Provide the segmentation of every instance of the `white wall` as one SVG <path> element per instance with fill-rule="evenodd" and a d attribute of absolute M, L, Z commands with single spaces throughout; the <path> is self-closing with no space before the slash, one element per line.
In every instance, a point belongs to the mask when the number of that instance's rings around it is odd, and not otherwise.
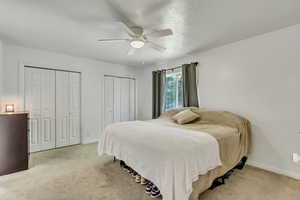
<path fill-rule="evenodd" d="M 135 69 L 129 67 L 107 63 L 89 59 L 75 57 L 63 54 L 40 50 L 11 45 L 9 44 L 4 44 L 4 71 L 5 75 L 4 80 L 3 99 L 3 103 L 14 103 L 19 105 L 18 110 L 23 110 L 19 107 L 22 103 L 22 98 L 19 94 L 19 67 L 21 63 L 34 65 L 34 66 L 58 69 L 77 71 L 82 73 L 82 127 L 83 143 L 95 141 L 102 129 L 102 118 L 103 114 L 102 110 L 103 88 L 103 78 L 104 74 L 109 74 L 123 76 L 135 77 Z"/>
<path fill-rule="evenodd" d="M 199 89 L 200 91 L 201 106 L 208 108 L 226 110 L 240 114 L 246 117 L 252 122 L 253 130 L 253 148 L 250 158 L 250 164 L 263 168 L 295 177 L 300 178 L 300 165 L 297 165 L 292 162 L 292 152 L 296 152 L 300 153 L 300 42 L 300 25 L 290 27 L 262 35 L 221 47 L 173 61 L 166 62 L 166 64 L 160 64 L 166 68 L 172 67 L 186 63 L 199 61 L 200 73 Z M 151 86 L 151 71 L 159 67 L 150 67 L 144 70 L 140 70 L 138 78 L 144 82 L 139 84 L 139 111 L 138 115 L 140 119 L 151 119 Z"/>

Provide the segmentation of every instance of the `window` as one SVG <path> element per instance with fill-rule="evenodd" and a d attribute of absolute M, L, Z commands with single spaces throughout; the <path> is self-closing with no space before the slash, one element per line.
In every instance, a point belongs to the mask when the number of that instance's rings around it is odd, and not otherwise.
<path fill-rule="evenodd" d="M 180 70 L 172 72 L 168 73 L 167 72 L 166 79 L 165 98 L 165 109 L 166 111 L 177 108 L 183 107 L 183 83 L 182 74 L 181 70 Z"/>

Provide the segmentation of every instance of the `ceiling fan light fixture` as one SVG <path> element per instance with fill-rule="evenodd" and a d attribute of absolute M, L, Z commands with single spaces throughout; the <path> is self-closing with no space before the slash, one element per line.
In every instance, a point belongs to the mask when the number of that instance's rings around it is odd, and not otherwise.
<path fill-rule="evenodd" d="M 142 48 L 145 44 L 145 42 L 141 40 L 132 40 L 130 43 L 130 45 L 134 48 L 138 48 L 136 49 Z"/>

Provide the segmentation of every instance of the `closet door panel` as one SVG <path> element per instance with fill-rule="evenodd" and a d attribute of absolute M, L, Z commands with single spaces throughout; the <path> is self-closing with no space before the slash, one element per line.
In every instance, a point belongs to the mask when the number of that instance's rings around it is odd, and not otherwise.
<path fill-rule="evenodd" d="M 136 98 L 135 91 L 136 93 L 135 88 L 135 80 L 131 79 L 129 80 L 130 82 L 130 92 L 129 90 L 130 98 L 130 110 L 129 108 L 130 114 L 130 118 L 131 122 L 133 120 L 135 120 L 135 116 L 136 108 L 135 109 L 136 103 L 135 103 L 136 101 L 135 96 Z"/>
<path fill-rule="evenodd" d="M 30 152 L 45 150 L 49 149 L 54 148 L 55 144 L 55 79 L 55 75 L 53 71 L 49 70 L 39 69 L 35 68 L 25 67 L 24 71 L 25 79 L 25 110 L 30 112 L 29 119 L 29 130 L 30 128 L 29 138 Z"/>
<path fill-rule="evenodd" d="M 41 137 L 41 141 L 43 148 L 43 150 L 50 149 L 54 148 L 55 146 L 55 72 L 51 70 L 42 70 L 41 72 L 42 84 L 41 82 L 42 87 L 41 94 L 41 133 L 42 131 Z"/>
<path fill-rule="evenodd" d="M 114 121 L 114 84 L 114 79 L 111 77 L 105 77 L 104 80 L 104 128 L 108 125 L 113 123 Z"/>
<path fill-rule="evenodd" d="M 69 91 L 70 89 L 70 117 L 70 145 L 79 144 L 80 142 L 80 111 L 81 103 L 80 99 L 81 95 L 80 96 L 81 91 L 80 82 L 81 84 L 80 74 L 78 73 L 69 73 L 70 82 L 69 87 L 70 85 Z"/>
<path fill-rule="evenodd" d="M 113 94 L 114 100 L 113 98 L 114 115 L 114 122 L 117 123 L 115 122 L 120 122 L 121 120 L 121 79 L 119 78 L 114 77 L 113 79 L 114 81 Z"/>
<path fill-rule="evenodd" d="M 121 99 L 121 120 L 119 121 L 129 121 L 130 119 L 130 80 L 128 79 L 122 78 L 121 80 L 120 78 L 121 84 L 120 83 L 121 89 L 121 93 L 120 91 Z"/>
<path fill-rule="evenodd" d="M 42 150 L 51 149 L 55 147 L 55 72 L 51 70 L 41 70 L 41 80 L 42 78 L 41 87 L 42 85 L 41 96 L 41 136 L 40 141 L 43 148 Z"/>
<path fill-rule="evenodd" d="M 29 112 L 29 130 L 30 128 L 29 138 L 30 152 L 39 151 L 40 149 L 39 135 L 40 131 L 40 125 L 41 109 L 40 111 L 41 100 L 40 95 L 41 97 L 41 79 L 40 70 L 31 68 L 24 67 L 25 83 L 25 110 Z"/>
<path fill-rule="evenodd" d="M 70 77 L 68 72 L 56 71 L 56 147 L 60 147 L 67 146 L 70 144 L 70 122 L 69 111 L 70 93 L 69 89 Z"/>

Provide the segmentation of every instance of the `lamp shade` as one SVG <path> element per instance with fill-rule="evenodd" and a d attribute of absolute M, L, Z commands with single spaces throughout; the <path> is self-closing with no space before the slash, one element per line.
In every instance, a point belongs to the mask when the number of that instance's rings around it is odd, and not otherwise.
<path fill-rule="evenodd" d="M 15 111 L 14 106 L 14 104 L 6 104 L 5 107 L 5 112 L 14 112 Z"/>

